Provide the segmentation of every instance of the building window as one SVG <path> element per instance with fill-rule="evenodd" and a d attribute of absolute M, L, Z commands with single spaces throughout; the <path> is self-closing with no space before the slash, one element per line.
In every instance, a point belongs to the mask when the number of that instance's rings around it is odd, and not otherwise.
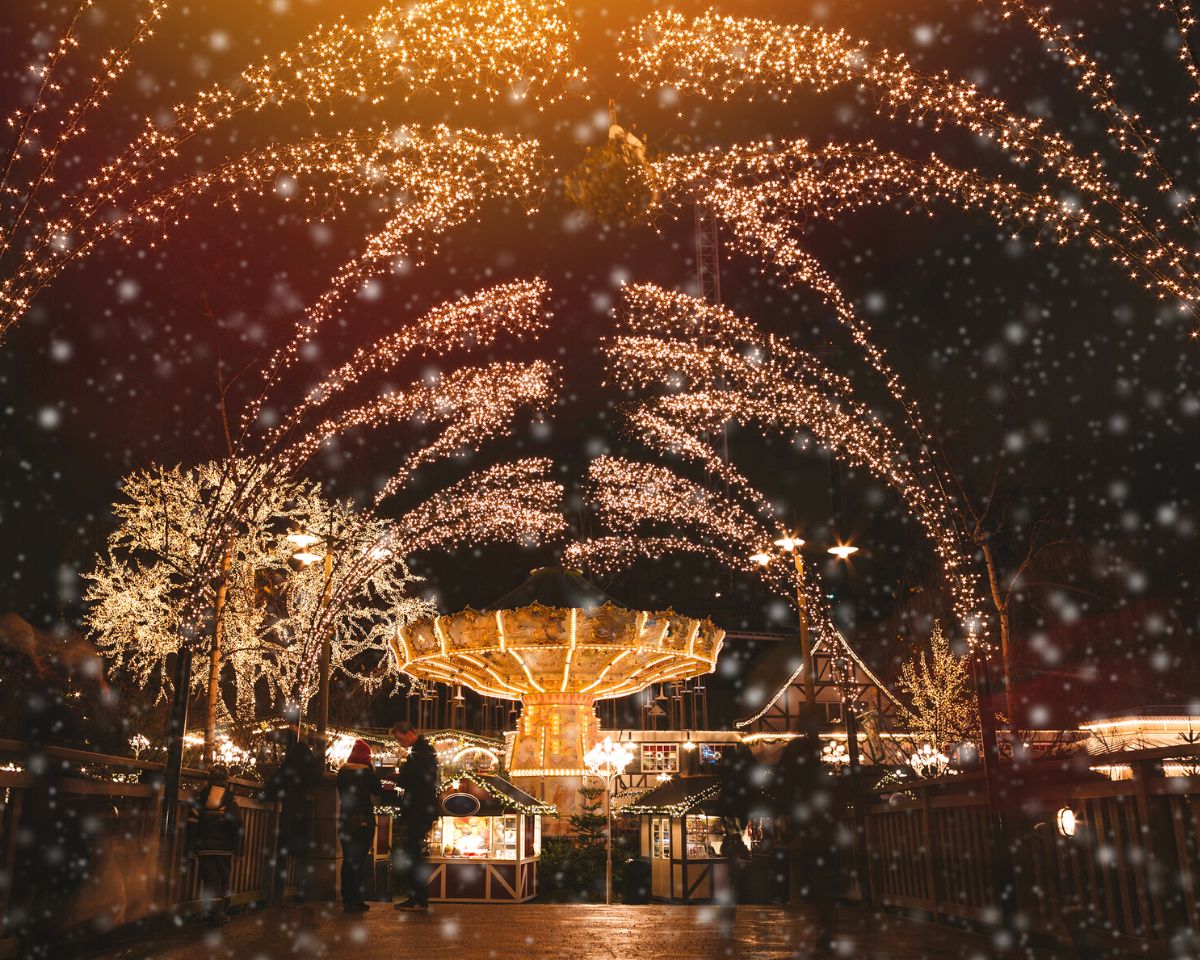
<path fill-rule="evenodd" d="M 665 817 L 653 817 L 651 821 L 652 843 L 652 857 L 656 859 L 670 859 L 671 855 L 670 846 L 670 819 Z"/>
<path fill-rule="evenodd" d="M 728 744 L 700 744 L 699 760 L 701 768 L 714 767 L 719 763 L 724 753 L 728 748 Z"/>
<path fill-rule="evenodd" d="M 642 744 L 642 773 L 668 772 L 673 773 L 679 771 L 678 744 Z"/>

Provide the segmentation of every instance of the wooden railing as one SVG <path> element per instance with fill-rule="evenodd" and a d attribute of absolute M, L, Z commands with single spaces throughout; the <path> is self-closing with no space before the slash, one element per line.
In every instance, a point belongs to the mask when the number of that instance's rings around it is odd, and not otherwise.
<path fill-rule="evenodd" d="M 843 897 L 862 900 L 865 889 L 874 904 L 990 926 L 1001 920 L 996 877 L 1012 876 L 1015 892 L 1013 907 L 1024 930 L 1065 941 L 1093 938 L 1122 945 L 1130 955 L 1163 953 L 1173 932 L 1200 927 L 1200 776 L 1164 776 L 1164 758 L 1188 758 L 1200 768 L 1200 746 L 1035 761 L 1005 770 L 1000 783 L 1010 852 L 999 862 L 992 832 L 995 821 L 981 772 L 865 792 L 864 846 L 842 858 L 837 880 Z M 159 833 L 161 765 L 53 748 L 46 754 L 56 765 L 55 795 L 83 826 L 79 839 L 91 859 L 91 877 L 75 894 L 63 914 L 63 926 L 102 931 L 159 916 L 193 912 L 200 908 L 194 864 L 183 856 L 182 824 L 172 863 L 162 864 Z M 0 956 L 13 953 L 12 932 L 2 927 L 30 879 L 18 876 L 18 834 L 34 820 L 25 807 L 31 796 L 22 744 L 0 740 Z M 233 784 L 244 818 L 246 839 L 232 871 L 231 900 L 236 905 L 270 900 L 278 810 L 255 799 L 256 783 L 234 780 Z M 1133 779 L 1112 781 L 1088 769 L 1110 763 L 1131 765 Z M 1056 827 L 1056 813 L 1069 806 L 1079 820 L 1074 837 L 1063 836 Z M 185 769 L 181 799 L 190 795 L 203 773 Z M 854 836 L 852 812 L 846 811 L 847 836 Z M 859 874 L 858 863 L 866 863 L 867 884 Z"/>
<path fill-rule="evenodd" d="M 172 861 L 164 863 L 160 836 L 161 764 L 51 747 L 45 754 L 56 772 L 53 782 L 56 801 L 71 823 L 61 835 L 70 850 L 88 860 L 87 879 L 75 889 L 69 903 L 60 907 L 63 929 L 86 928 L 90 932 L 103 932 L 165 914 L 189 914 L 202 909 L 195 862 L 184 855 L 184 822 L 179 823 Z M 16 741 L 0 740 L 0 863 L 9 882 L 0 884 L 0 957 L 14 954 L 16 945 L 8 925 L 12 910 L 28 897 L 35 878 L 13 874 L 21 868 L 20 833 L 34 829 L 37 819 L 26 807 L 39 799 L 31 790 L 31 776 L 24 771 L 25 747 Z M 230 903 L 238 905 L 269 900 L 273 894 L 278 808 L 255 798 L 261 784 L 234 779 L 230 782 L 243 816 L 244 838 L 241 853 L 232 860 Z M 184 769 L 179 800 L 186 801 L 205 776 L 201 770 Z M 289 863 L 285 894 L 293 879 Z M 36 843 L 49 843 L 49 838 L 37 838 Z"/>
<path fill-rule="evenodd" d="M 1036 762 L 1004 771 L 1002 778 L 1003 814 L 1007 830 L 1007 862 L 999 864 L 983 774 L 973 773 L 867 792 L 865 841 L 871 896 L 876 904 L 991 925 L 1001 920 L 996 877 L 1012 876 L 1015 895 L 1012 908 L 1022 929 L 1067 942 L 1091 938 L 1124 946 L 1130 953 L 1165 947 L 1174 931 L 1200 928 L 1197 881 L 1200 876 L 1200 776 L 1165 776 L 1160 762 L 1165 758 L 1193 758 L 1200 769 L 1200 749 L 1190 746 Z M 855 857 L 846 857 L 841 873 L 842 894 L 848 898 L 862 899 Z M 1112 781 L 1087 769 L 1107 763 L 1132 765 L 1133 779 Z M 1064 836 L 1057 827 L 1057 812 L 1067 806 L 1077 819 L 1075 836 Z"/>

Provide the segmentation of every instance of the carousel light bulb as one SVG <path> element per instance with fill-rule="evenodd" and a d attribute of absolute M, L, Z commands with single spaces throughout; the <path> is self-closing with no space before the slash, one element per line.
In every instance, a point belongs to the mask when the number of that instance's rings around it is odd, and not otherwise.
<path fill-rule="evenodd" d="M 847 544 L 839 544 L 828 548 L 827 552 L 832 555 L 841 560 L 845 560 L 855 553 L 859 551 L 858 547 Z"/>

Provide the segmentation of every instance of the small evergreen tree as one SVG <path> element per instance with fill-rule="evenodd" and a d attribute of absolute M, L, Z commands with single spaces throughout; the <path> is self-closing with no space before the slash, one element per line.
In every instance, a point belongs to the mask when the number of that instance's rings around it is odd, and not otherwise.
<path fill-rule="evenodd" d="M 935 621 L 930 640 L 929 656 L 924 652 L 902 666 L 899 686 L 911 697 L 912 708 L 905 710 L 905 719 L 915 740 L 927 742 L 939 751 L 950 744 L 965 741 L 979 743 L 979 713 L 976 699 L 970 685 L 968 659 L 954 654 L 939 622 Z"/>
<path fill-rule="evenodd" d="M 572 830 L 569 835 L 546 838 L 543 843 L 542 863 L 539 869 L 539 895 L 555 902 L 603 902 L 605 894 L 606 852 L 606 830 L 607 818 L 604 811 L 604 785 L 597 784 L 580 788 L 580 811 L 567 818 Z M 637 853 L 637 838 L 622 835 L 614 818 L 613 853 L 613 887 L 615 895 L 620 893 L 624 859 Z"/>
<path fill-rule="evenodd" d="M 583 786 L 580 790 L 580 812 L 569 817 L 569 821 L 578 846 L 585 849 L 595 849 L 604 850 L 605 844 L 607 818 L 603 808 L 605 789 L 603 785 L 597 786 Z"/>

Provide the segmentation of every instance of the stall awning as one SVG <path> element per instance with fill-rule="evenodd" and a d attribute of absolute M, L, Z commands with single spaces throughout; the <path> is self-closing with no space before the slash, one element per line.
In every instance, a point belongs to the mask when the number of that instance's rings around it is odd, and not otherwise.
<path fill-rule="evenodd" d="M 625 807 L 622 813 L 630 815 L 640 815 L 681 816 L 708 806 L 719 797 L 721 782 L 717 777 L 702 776 L 675 778 L 652 790 L 636 802 Z"/>
<path fill-rule="evenodd" d="M 443 815 L 456 816 L 476 814 L 490 816 L 506 813 L 521 813 L 527 815 L 555 815 L 558 809 L 528 794 L 508 781 L 496 775 L 472 773 L 465 773 L 443 781 L 441 785 L 441 803 Z M 464 807 L 461 812 L 450 798 L 465 794 L 474 796 L 479 802 L 477 809 L 468 812 Z"/>

